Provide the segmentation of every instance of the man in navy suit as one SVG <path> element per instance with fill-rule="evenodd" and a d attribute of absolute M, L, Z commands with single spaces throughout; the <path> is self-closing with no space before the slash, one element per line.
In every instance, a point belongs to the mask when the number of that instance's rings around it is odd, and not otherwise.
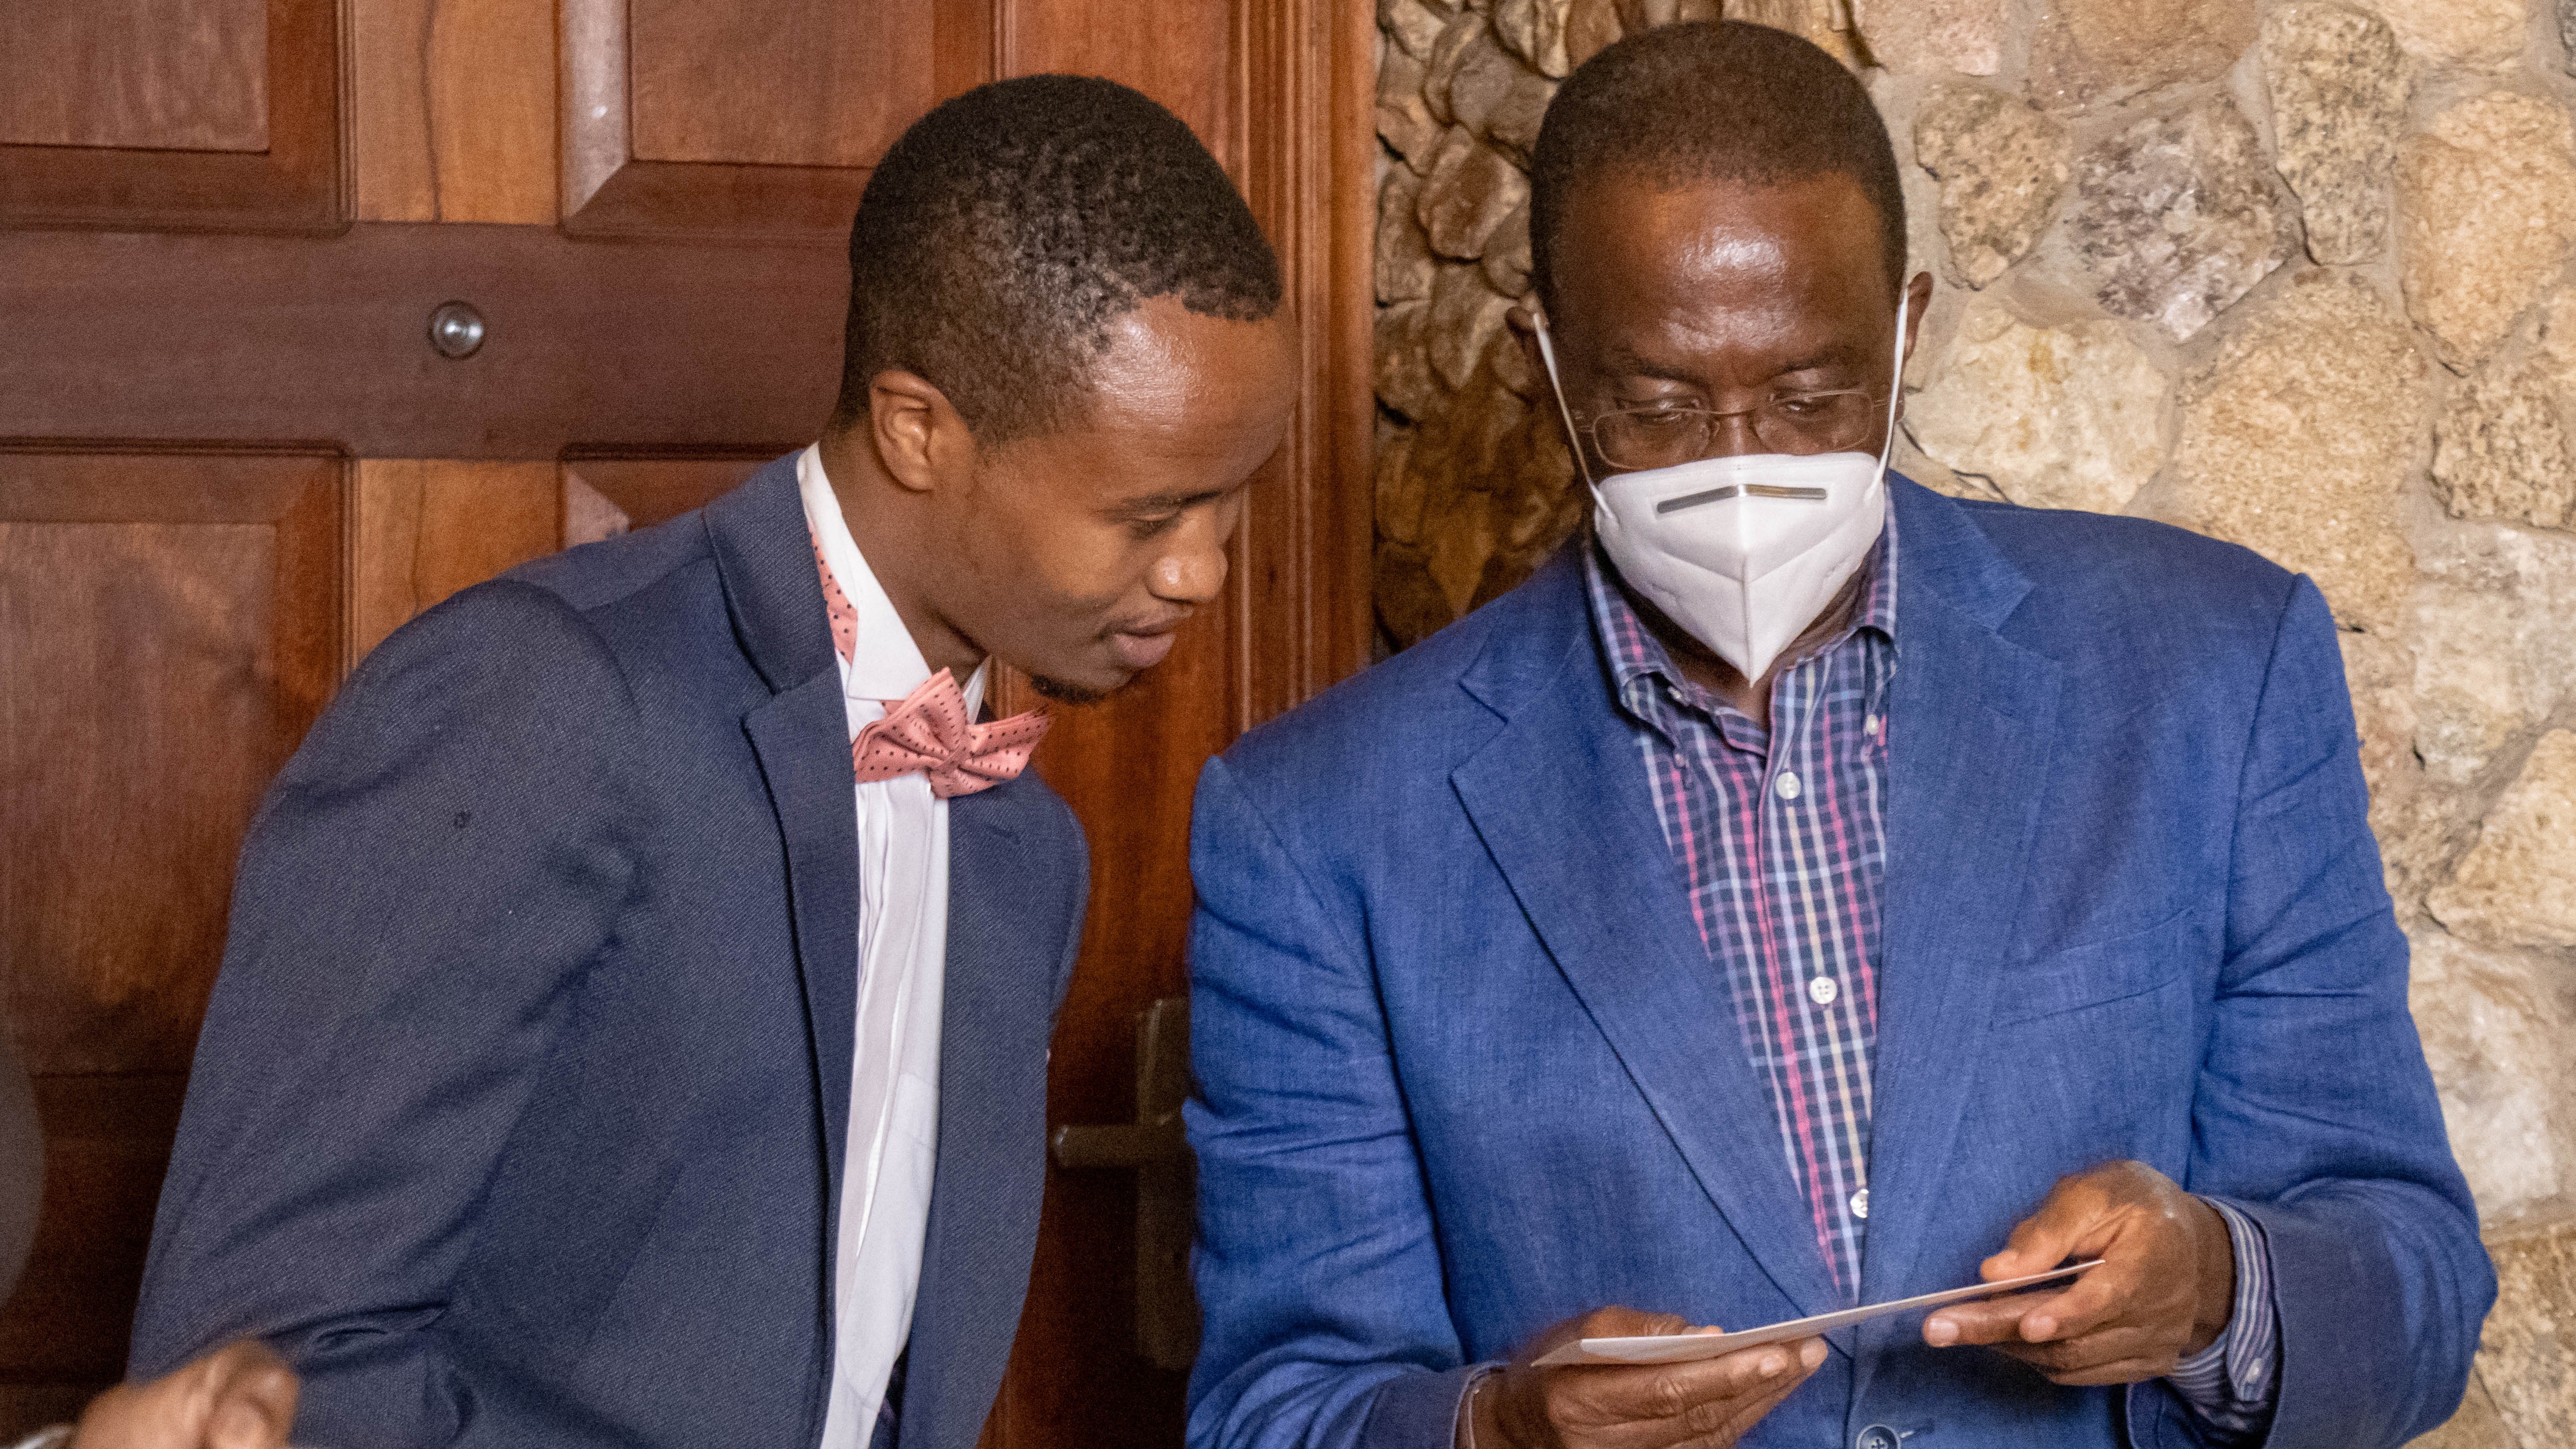
<path fill-rule="evenodd" d="M 1197 802 L 1193 1015 L 1205 1342 L 1191 1389 L 1195 1449 L 1625 1449 L 1741 1445 L 1905 1449 L 2151 1445 L 2397 1446 L 2456 1406 L 2494 1285 L 2406 1005 L 2406 948 L 2382 886 L 2332 620 L 2316 588 L 2245 551 L 2146 522 L 1952 501 L 1885 473 L 1905 354 L 1931 282 L 1906 275 L 1904 206 L 1889 138 L 1858 81 L 1804 40 L 1733 22 L 1647 31 L 1590 59 L 1553 98 L 1532 165 L 1536 312 L 1520 317 L 1592 489 L 1591 528 L 1521 590 L 1232 748 L 1206 770 Z M 1571 1339 L 1750 1327 L 2057 1266 L 2100 1259 L 2070 1285 L 1666 1367 L 1537 1367 Z"/>
<path fill-rule="evenodd" d="M 1065 698 L 1107 693 L 1163 658 L 1179 623 L 1218 594 L 1243 486 L 1285 433 L 1293 372 L 1275 259 L 1217 161 L 1162 107 L 1109 81 L 1037 76 L 974 90 L 916 123 L 875 169 L 854 225 L 847 358 L 839 408 L 823 438 L 697 514 L 524 568 L 427 612 L 365 661 L 276 783 L 244 851 L 230 931 L 162 1201 L 133 1343 L 138 1379 L 239 1335 L 267 1341 L 303 1376 L 295 1441 L 369 1449 L 417 1445 L 971 1447 L 987 1417 L 1021 1309 L 1041 1198 L 1047 1039 L 1079 938 L 1088 878 L 1078 823 L 1025 765 L 1040 719 L 976 722 L 993 660 Z"/>

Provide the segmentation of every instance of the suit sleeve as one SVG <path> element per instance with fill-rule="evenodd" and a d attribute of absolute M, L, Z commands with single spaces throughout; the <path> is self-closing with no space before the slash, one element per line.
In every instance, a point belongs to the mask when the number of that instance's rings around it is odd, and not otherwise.
<path fill-rule="evenodd" d="M 130 1372 L 152 1377 L 236 1336 L 264 1337 L 305 1376 L 295 1440 L 392 1448 L 452 1440 L 474 1394 L 441 1347 L 441 1313 L 476 1230 L 477 1208 L 586 970 L 609 942 L 630 881 L 629 826 L 609 766 L 638 736 L 631 698 L 597 634 L 552 593 L 509 580 L 471 590 L 400 631 L 362 665 L 272 788 L 243 850 L 224 962 L 209 1004 L 136 1317 Z"/>
<path fill-rule="evenodd" d="M 2495 1285 L 2469 1193 L 2451 1155 L 2433 1085 L 2407 1005 L 2407 946 L 2385 892 L 2333 622 L 2313 584 L 2296 580 L 2277 634 L 2240 785 L 2222 966 L 2195 1110 L 2190 1189 L 2233 1206 L 2259 1224 L 2268 1247 L 2279 1336 L 2278 1397 L 2266 1443 L 2395 1447 L 2440 1425 L 2458 1405 Z M 2141 1446 L 2198 1445 L 2209 1435 L 2164 1384 L 2142 1384 L 2131 1392 L 2131 1432 Z"/>
<path fill-rule="evenodd" d="M 1221 759 L 1206 767 L 1197 796 L 1192 858 L 1199 902 L 1191 943 L 1194 1098 L 1186 1110 L 1199 1169 L 1200 1223 L 1195 1269 L 1204 1320 L 1202 1347 L 1191 1382 L 1187 1441 L 1192 1449 L 1448 1448 L 1460 1395 L 1472 1373 L 1445 1308 L 1445 1283 L 1419 1161 L 1398 1086 L 1366 948 L 1353 912 L 1330 909 Z"/>

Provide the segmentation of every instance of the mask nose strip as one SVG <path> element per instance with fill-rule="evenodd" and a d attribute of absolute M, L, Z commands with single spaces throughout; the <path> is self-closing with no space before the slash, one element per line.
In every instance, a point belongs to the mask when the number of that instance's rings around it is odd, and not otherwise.
<path fill-rule="evenodd" d="M 1655 510 L 1658 515 L 1667 515 L 1692 508 L 1722 501 L 1736 496 L 1741 490 L 1738 485 L 1732 484 L 1663 501 L 1657 504 Z"/>

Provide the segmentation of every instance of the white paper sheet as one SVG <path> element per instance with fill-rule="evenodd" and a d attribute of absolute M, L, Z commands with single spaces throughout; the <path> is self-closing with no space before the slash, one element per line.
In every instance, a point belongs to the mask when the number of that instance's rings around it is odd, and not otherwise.
<path fill-rule="evenodd" d="M 1750 1347 L 1805 1338 L 1888 1315 L 1988 1297 L 2075 1276 L 2099 1264 L 2097 1259 L 2039 1274 L 1979 1284 L 1728 1333 L 1691 1333 L 1629 1337 L 1586 1338 L 1562 1346 L 1534 1361 L 1536 1366 L 1615 1365 L 1658 1364 L 1701 1360 Z"/>

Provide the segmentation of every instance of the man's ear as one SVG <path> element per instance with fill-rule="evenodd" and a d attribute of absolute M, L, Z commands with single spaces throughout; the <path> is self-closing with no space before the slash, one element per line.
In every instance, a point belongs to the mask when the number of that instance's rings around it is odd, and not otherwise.
<path fill-rule="evenodd" d="M 869 434 L 885 472 L 907 490 L 926 493 L 971 469 L 975 446 L 970 430 L 939 387 L 909 371 L 891 369 L 874 374 L 869 383 Z"/>
<path fill-rule="evenodd" d="M 1914 355 L 1926 315 L 1932 302 L 1934 287 L 1932 275 L 1927 271 L 1915 274 L 1908 284 L 1907 334 L 1903 341 L 1904 355 L 1909 365 Z"/>

